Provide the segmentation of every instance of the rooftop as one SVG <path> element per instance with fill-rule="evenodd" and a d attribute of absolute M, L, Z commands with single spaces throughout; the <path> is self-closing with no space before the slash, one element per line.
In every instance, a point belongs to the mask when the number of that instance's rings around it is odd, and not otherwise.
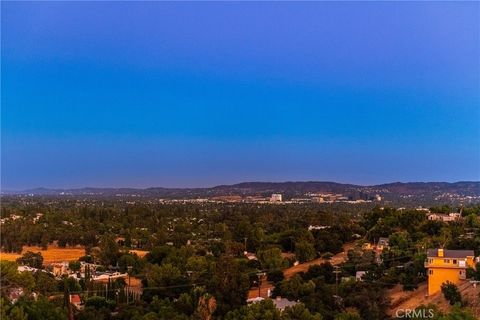
<path fill-rule="evenodd" d="M 81 300 L 79 295 L 75 294 L 74 295 L 70 295 L 70 302 L 73 303 L 81 303 Z"/>
<path fill-rule="evenodd" d="M 287 300 L 289 299 L 283 298 L 278 297 L 272 300 L 277 309 L 282 310 L 283 310 L 287 307 L 291 307 L 299 303 L 296 303 L 298 302 Z"/>
<path fill-rule="evenodd" d="M 443 252 L 444 252 L 443 257 L 448 258 L 465 258 L 468 256 L 474 256 L 474 251 L 472 250 L 450 250 L 444 249 Z M 427 256 L 430 257 L 438 257 L 438 249 L 428 249 L 427 252 Z"/>

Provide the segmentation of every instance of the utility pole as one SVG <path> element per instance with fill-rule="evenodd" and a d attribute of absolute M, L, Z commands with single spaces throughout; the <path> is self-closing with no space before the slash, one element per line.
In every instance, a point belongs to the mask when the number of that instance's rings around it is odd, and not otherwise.
<path fill-rule="evenodd" d="M 127 266 L 128 282 L 128 284 L 126 292 L 127 306 L 129 302 L 129 297 L 131 285 L 131 273 L 133 269 L 133 266 L 129 266 L 131 265 Z"/>
<path fill-rule="evenodd" d="M 67 308 L 68 320 L 72 320 L 74 319 L 72 307 L 70 300 L 70 291 L 67 284 L 67 278 L 65 278 L 64 281 L 64 307 L 66 307 Z"/>
<path fill-rule="evenodd" d="M 258 297 L 261 297 L 261 277 L 265 275 L 265 273 L 263 272 L 259 272 L 258 274 L 257 272 L 258 282 Z"/>
<path fill-rule="evenodd" d="M 341 273 L 340 268 L 341 267 L 335 266 L 334 265 L 334 270 L 333 272 L 335 275 L 336 288 L 335 289 L 337 297 L 338 295 L 338 274 Z"/>
<path fill-rule="evenodd" d="M 247 237 L 245 237 L 244 240 L 244 251 L 247 252 Z"/>
<path fill-rule="evenodd" d="M 474 292 L 474 314 L 475 318 L 478 318 L 478 305 L 477 303 L 478 295 L 475 289 Z M 474 290 L 475 288 L 476 290 L 477 284 L 480 284 L 480 281 L 476 280 L 470 280 L 470 282 L 473 286 Z"/>

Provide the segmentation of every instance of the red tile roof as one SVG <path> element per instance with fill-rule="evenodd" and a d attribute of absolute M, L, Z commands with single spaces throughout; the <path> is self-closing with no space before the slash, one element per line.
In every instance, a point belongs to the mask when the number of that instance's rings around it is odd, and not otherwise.
<path fill-rule="evenodd" d="M 74 295 L 70 295 L 70 302 L 74 304 L 80 304 L 81 302 L 80 296 L 76 294 Z"/>

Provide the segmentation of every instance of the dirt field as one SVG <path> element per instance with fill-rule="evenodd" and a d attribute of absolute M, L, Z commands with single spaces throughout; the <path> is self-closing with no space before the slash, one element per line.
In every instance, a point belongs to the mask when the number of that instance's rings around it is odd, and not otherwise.
<path fill-rule="evenodd" d="M 24 246 L 22 252 L 22 254 L 28 251 L 36 252 L 40 252 L 44 259 L 44 264 L 48 264 L 56 262 L 69 261 L 76 261 L 80 257 L 85 255 L 85 250 L 83 247 L 63 248 L 49 246 L 47 250 L 43 250 L 39 247 L 33 246 L 34 247 Z M 21 254 L 11 253 L 6 253 L 0 252 L 0 260 L 14 261 L 21 256 Z"/>
<path fill-rule="evenodd" d="M 274 285 L 270 282 L 266 281 L 266 278 L 262 283 L 260 290 L 260 297 L 267 298 L 268 296 L 268 290 L 273 291 L 274 287 Z M 258 287 L 252 287 L 249 291 L 248 295 L 248 299 L 259 297 L 259 292 Z"/>

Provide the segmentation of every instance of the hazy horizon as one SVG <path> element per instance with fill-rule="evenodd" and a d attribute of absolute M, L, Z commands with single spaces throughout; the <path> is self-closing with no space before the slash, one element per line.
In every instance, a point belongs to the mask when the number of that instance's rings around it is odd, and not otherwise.
<path fill-rule="evenodd" d="M 259 181 L 241 181 L 229 183 L 222 183 L 211 185 L 183 186 L 154 185 L 146 186 L 104 186 L 106 185 L 92 186 L 93 185 L 71 187 L 65 186 L 52 187 L 40 186 L 23 189 L 14 189 L 2 188 L 1 192 L 19 192 L 38 189 L 59 190 L 70 190 L 94 188 L 95 189 L 140 189 L 140 190 L 152 188 L 179 189 L 186 189 L 207 188 L 205 189 L 221 186 L 228 186 L 246 183 L 279 183 L 277 184 L 286 183 L 335 183 L 347 185 L 355 185 L 368 187 L 369 186 L 375 186 L 388 184 L 403 183 L 405 184 L 410 183 L 447 183 L 451 184 L 458 183 L 480 183 L 480 181 L 471 180 L 471 181 L 466 180 L 462 181 L 398 181 L 382 182 L 371 184 L 366 184 L 350 182 L 344 182 L 325 180 L 291 180 L 263 181 L 257 180 Z"/>
<path fill-rule="evenodd" d="M 154 2 L 2 2 L 1 186 L 3 190 L 22 190 L 39 187 L 54 188 L 96 186 L 210 186 L 245 181 L 311 180 L 344 182 L 367 185 L 398 181 L 480 181 L 480 40 L 479 2 L 246 2 L 180 3 Z"/>

